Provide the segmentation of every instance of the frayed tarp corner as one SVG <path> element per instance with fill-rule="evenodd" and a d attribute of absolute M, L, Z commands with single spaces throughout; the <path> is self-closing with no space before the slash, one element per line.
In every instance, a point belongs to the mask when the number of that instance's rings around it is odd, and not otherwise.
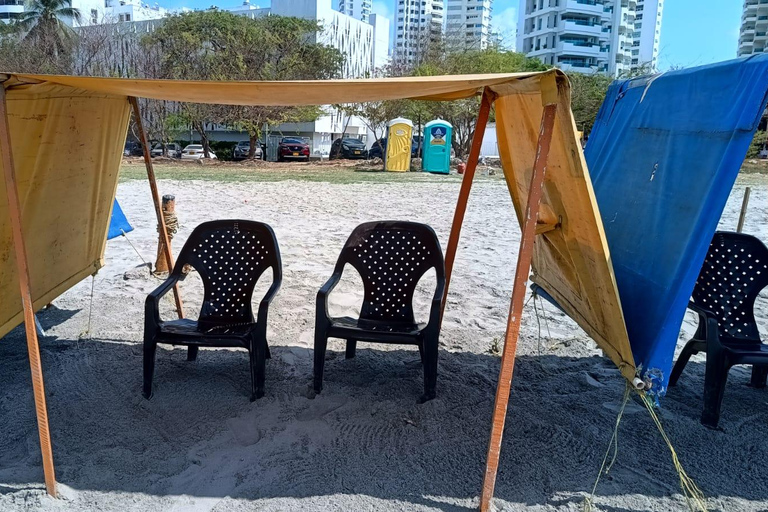
<path fill-rule="evenodd" d="M 130 232 L 134 229 L 128 221 L 117 200 L 118 199 L 114 199 L 108 232 L 107 239 L 110 240 Z"/>

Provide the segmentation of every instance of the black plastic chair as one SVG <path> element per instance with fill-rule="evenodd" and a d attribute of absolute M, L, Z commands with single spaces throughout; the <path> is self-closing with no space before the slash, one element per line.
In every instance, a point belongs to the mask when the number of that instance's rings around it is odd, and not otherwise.
<path fill-rule="evenodd" d="M 363 223 L 353 231 L 342 250 L 332 276 L 319 291 L 317 297 L 314 354 L 314 391 L 321 392 L 327 341 L 329 337 L 346 339 L 346 358 L 354 358 L 357 341 L 418 345 L 424 370 L 424 394 L 421 398 L 422 402 L 436 397 L 436 386 L 441 303 L 445 286 L 444 262 L 441 248 L 435 232 L 427 225 L 412 222 L 383 221 Z M 328 314 L 327 297 L 340 280 L 346 263 L 358 270 L 364 285 L 364 296 L 360 317 L 356 319 L 348 317 L 333 318 Z M 420 278 L 433 267 L 436 272 L 436 287 L 427 324 L 415 324 L 412 303 L 413 295 Z"/>
<path fill-rule="evenodd" d="M 721 404 L 729 370 L 733 365 L 753 365 L 751 386 L 765 388 L 768 374 L 768 346 L 762 343 L 754 316 L 754 306 L 757 295 L 768 285 L 768 248 L 758 239 L 751 235 L 729 232 L 717 232 L 713 239 L 693 292 L 689 308 L 699 314 L 699 326 L 694 336 L 683 349 L 670 375 L 670 387 L 675 385 L 691 356 L 700 352 L 706 352 L 704 407 L 700 422 L 706 426 L 716 428 L 719 421 Z"/>
<path fill-rule="evenodd" d="M 195 361 L 200 346 L 217 347 L 245 347 L 250 353 L 251 401 L 264 396 L 265 361 L 269 356 L 266 334 L 268 307 L 280 287 L 282 279 L 281 259 L 276 238 L 271 227 L 264 223 L 242 220 L 219 220 L 201 224 L 194 230 L 185 244 L 168 279 L 148 296 L 145 305 L 143 397 L 151 398 L 156 348 L 158 343 L 188 346 L 188 361 Z M 198 320 L 184 319 L 161 321 L 159 313 L 160 298 L 171 290 L 174 285 L 185 278 L 184 265 L 190 265 L 200 274 L 204 288 L 204 297 Z M 263 273 L 272 266 L 272 284 L 259 305 L 258 318 L 254 318 L 251 302 L 255 285 Z"/>

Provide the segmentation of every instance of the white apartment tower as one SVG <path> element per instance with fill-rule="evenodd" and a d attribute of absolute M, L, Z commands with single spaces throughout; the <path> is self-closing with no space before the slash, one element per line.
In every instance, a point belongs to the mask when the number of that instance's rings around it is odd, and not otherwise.
<path fill-rule="evenodd" d="M 372 6 L 372 0 L 338 0 L 338 10 L 342 13 L 359 20 L 366 22 L 368 22 L 371 14 Z"/>
<path fill-rule="evenodd" d="M 518 23 L 517 49 L 530 57 L 538 58 L 547 64 L 556 66 L 567 72 L 602 73 L 618 76 L 649 62 L 655 67 L 658 54 L 658 43 L 661 21 L 662 0 L 522 0 Z M 642 14 L 641 19 L 637 21 L 637 14 Z"/>
<path fill-rule="evenodd" d="M 659 42 L 660 38 L 663 8 L 663 0 L 637 0 L 637 4 L 635 18 L 635 29 L 632 53 L 632 61 L 631 63 L 633 67 L 650 67 L 652 71 L 657 69 L 658 65 Z"/>
<path fill-rule="evenodd" d="M 397 24 L 394 51 L 395 59 L 399 62 L 409 64 L 417 64 L 429 45 L 442 40 L 444 17 L 444 0 L 397 0 Z"/>
<path fill-rule="evenodd" d="M 492 41 L 491 22 L 492 0 L 446 0 L 445 26 L 446 44 L 449 49 L 486 49 Z"/>
<path fill-rule="evenodd" d="M 768 49 L 768 4 L 763 0 L 746 0 L 744 1 L 737 55 L 742 56 L 750 55 L 754 53 L 761 53 Z"/>

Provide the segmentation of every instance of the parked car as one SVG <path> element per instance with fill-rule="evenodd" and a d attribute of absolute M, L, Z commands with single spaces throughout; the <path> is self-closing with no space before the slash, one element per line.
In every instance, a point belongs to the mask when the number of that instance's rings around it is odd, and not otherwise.
<path fill-rule="evenodd" d="M 133 141 L 126 141 L 124 148 L 124 156 L 143 156 L 143 150 L 141 144 L 137 142 Z"/>
<path fill-rule="evenodd" d="M 182 160 L 196 160 L 205 158 L 203 146 L 199 144 L 192 144 L 187 146 L 186 146 L 182 152 L 181 157 Z M 217 159 L 217 157 L 213 151 L 210 151 L 210 159 Z"/>
<path fill-rule="evenodd" d="M 278 161 L 283 161 L 287 159 L 301 159 L 309 162 L 310 154 L 310 149 L 308 144 L 302 140 L 294 137 L 286 137 L 281 139 L 278 145 Z"/>
<path fill-rule="evenodd" d="M 234 147 L 233 154 L 233 158 L 236 160 L 241 160 L 245 159 L 249 157 L 250 149 L 250 141 L 241 141 Z M 260 140 L 255 150 L 254 158 L 258 159 L 262 159 L 263 153 Z"/>
<path fill-rule="evenodd" d="M 379 158 L 383 160 L 385 158 L 387 145 L 387 138 L 385 137 L 374 142 L 369 151 L 368 158 Z M 421 146 L 423 142 L 423 137 L 419 135 L 414 135 L 412 139 L 411 158 L 421 158 Z"/>
<path fill-rule="evenodd" d="M 387 141 L 387 137 L 375 140 L 370 149 L 368 154 L 371 159 L 375 158 L 379 158 L 383 160 L 386 153 Z"/>
<path fill-rule="evenodd" d="M 368 159 L 368 151 L 364 143 L 356 138 L 337 138 L 332 144 L 328 159 L 344 158 L 343 159 Z"/>
<path fill-rule="evenodd" d="M 182 149 L 180 145 L 176 143 L 170 143 L 165 145 L 165 147 L 167 150 L 167 156 L 170 158 L 180 158 L 182 154 Z M 156 144 L 152 149 L 150 153 L 152 157 L 158 157 L 163 156 L 164 152 L 164 145 L 162 144 Z"/>

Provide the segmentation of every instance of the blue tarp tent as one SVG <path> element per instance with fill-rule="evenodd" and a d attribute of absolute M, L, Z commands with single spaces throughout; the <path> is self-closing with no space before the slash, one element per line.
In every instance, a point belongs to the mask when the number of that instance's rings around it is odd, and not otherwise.
<path fill-rule="evenodd" d="M 610 88 L 589 138 L 585 154 L 606 234 L 634 358 L 641 375 L 653 382 L 652 391 L 660 395 L 665 392 L 681 325 L 689 299 L 712 237 L 767 102 L 768 80 L 768 54 L 637 79 L 616 81 Z"/>
<path fill-rule="evenodd" d="M 116 198 L 114 200 L 108 232 L 107 239 L 110 240 L 129 232 L 134 229 L 130 224 L 124 214 Z"/>

